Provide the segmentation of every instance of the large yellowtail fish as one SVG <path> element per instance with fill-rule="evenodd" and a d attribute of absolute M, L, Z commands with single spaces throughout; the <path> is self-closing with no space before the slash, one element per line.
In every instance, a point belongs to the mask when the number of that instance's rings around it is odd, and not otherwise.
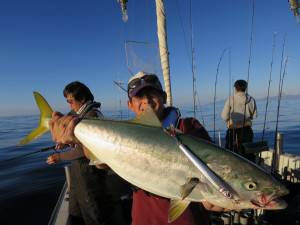
<path fill-rule="evenodd" d="M 75 136 L 91 153 L 94 160 L 104 162 L 120 176 L 134 185 L 151 193 L 170 199 L 169 221 L 175 220 L 186 208 L 191 201 L 196 202 L 207 201 L 218 206 L 234 210 L 254 208 L 269 209 L 282 209 L 286 207 L 286 203 L 278 197 L 288 194 L 288 190 L 270 175 L 249 161 L 233 153 L 201 139 L 179 133 L 172 136 L 169 132 L 162 128 L 160 123 L 153 111 L 149 110 L 141 116 L 129 121 L 118 121 L 102 119 L 83 119 L 75 128 Z M 44 132 L 49 127 L 44 121 L 49 121 L 52 110 L 46 102 L 44 98 L 37 93 L 33 93 L 42 113 L 39 127 L 36 131 Z M 33 132 L 21 142 L 27 143 L 41 134 Z"/>

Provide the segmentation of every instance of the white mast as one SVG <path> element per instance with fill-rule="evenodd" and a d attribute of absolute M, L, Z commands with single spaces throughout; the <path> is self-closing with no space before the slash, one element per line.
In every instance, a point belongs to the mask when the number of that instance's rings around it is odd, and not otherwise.
<path fill-rule="evenodd" d="M 172 106 L 172 100 L 171 87 L 170 76 L 169 59 L 169 55 L 167 43 L 166 23 L 165 12 L 164 4 L 164 0 L 156 0 L 156 4 L 157 26 L 157 33 L 158 37 L 159 45 L 160 58 L 163 75 L 165 87 L 165 90 L 167 94 L 167 105 Z M 128 0 L 117 0 L 121 6 L 123 18 L 124 22 L 126 22 L 128 18 L 127 13 L 127 4 Z"/>
<path fill-rule="evenodd" d="M 166 23 L 165 12 L 164 4 L 164 0 L 156 0 L 156 4 L 157 24 L 157 30 L 159 45 L 160 57 L 163 75 L 165 87 L 165 90 L 167 94 L 167 105 L 172 106 L 172 100 L 171 87 L 170 76 L 169 59 L 169 55 L 167 43 Z"/>

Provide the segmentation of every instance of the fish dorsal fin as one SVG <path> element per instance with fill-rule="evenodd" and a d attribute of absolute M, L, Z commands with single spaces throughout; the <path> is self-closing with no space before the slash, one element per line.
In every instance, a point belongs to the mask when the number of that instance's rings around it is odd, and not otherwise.
<path fill-rule="evenodd" d="M 155 127 L 159 127 L 162 128 L 162 125 L 160 121 L 151 107 L 148 107 L 141 115 L 137 116 L 132 120 L 130 120 L 130 122 L 138 124 L 146 125 Z"/>
<path fill-rule="evenodd" d="M 187 182 L 183 185 L 181 187 L 181 195 L 182 199 L 185 199 L 193 190 L 196 186 L 196 185 L 200 183 L 199 179 L 195 177 L 191 177 L 193 178 L 189 178 Z"/>
<path fill-rule="evenodd" d="M 183 213 L 190 203 L 190 201 L 186 200 L 175 200 L 171 199 L 168 213 L 168 222 L 170 223 L 174 221 Z"/>

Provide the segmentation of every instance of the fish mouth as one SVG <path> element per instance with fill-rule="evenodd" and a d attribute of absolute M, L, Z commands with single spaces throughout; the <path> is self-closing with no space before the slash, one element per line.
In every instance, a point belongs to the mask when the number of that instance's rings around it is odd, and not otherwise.
<path fill-rule="evenodd" d="M 270 210 L 285 209 L 287 206 L 287 204 L 283 199 L 279 198 L 269 198 L 263 195 L 259 198 L 259 202 L 258 200 L 251 200 L 251 202 L 254 206 L 254 208 L 268 209 Z"/>
<path fill-rule="evenodd" d="M 287 203 L 282 199 L 280 197 L 288 194 L 289 192 L 289 191 L 285 186 L 281 186 L 281 187 L 269 194 L 262 192 L 257 193 L 256 198 L 251 200 L 251 202 L 254 206 L 255 207 L 266 209 L 283 209 L 287 207 Z"/>

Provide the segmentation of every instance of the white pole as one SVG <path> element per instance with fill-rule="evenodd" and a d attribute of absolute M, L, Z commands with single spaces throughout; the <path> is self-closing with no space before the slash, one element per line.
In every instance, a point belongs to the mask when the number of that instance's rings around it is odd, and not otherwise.
<path fill-rule="evenodd" d="M 165 90 L 167 94 L 167 105 L 172 106 L 172 98 L 171 87 L 170 76 L 169 59 L 169 55 L 167 41 L 166 24 L 165 11 L 164 4 L 164 0 L 156 0 L 156 4 L 157 24 L 157 30 L 159 45 L 160 57 L 163 75 L 165 87 Z"/>

